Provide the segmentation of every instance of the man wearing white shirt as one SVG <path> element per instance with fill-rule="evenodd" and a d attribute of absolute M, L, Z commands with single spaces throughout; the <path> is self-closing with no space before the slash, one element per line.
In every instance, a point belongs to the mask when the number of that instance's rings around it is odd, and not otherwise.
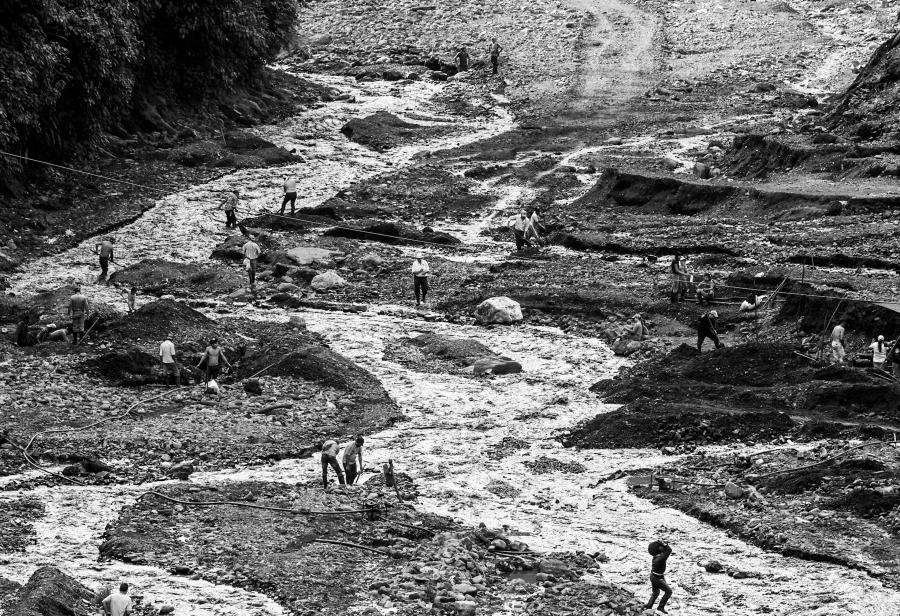
<path fill-rule="evenodd" d="M 132 599 L 126 595 L 129 587 L 127 583 L 121 583 L 119 590 L 119 594 L 111 594 L 102 601 L 103 612 L 108 616 L 126 616 L 132 613 Z"/>
<path fill-rule="evenodd" d="M 422 253 L 416 253 L 413 263 L 411 268 L 414 280 L 414 291 L 417 308 L 421 303 L 426 301 L 426 296 L 429 289 L 428 280 L 430 273 L 430 269 L 428 264 L 424 259 Z"/>
<path fill-rule="evenodd" d="M 516 245 L 517 251 L 521 251 L 524 245 L 532 246 L 527 238 L 527 233 L 531 226 L 531 221 L 523 208 L 519 213 L 513 216 L 508 220 L 507 225 L 513 232 L 514 238 Z"/>
<path fill-rule="evenodd" d="M 242 253 L 244 257 L 244 265 L 247 270 L 251 288 L 255 285 L 256 264 L 261 252 L 259 245 L 251 239 L 249 239 L 242 247 Z"/>
<path fill-rule="evenodd" d="M 175 347 L 170 333 L 160 345 L 159 354 L 163 365 L 165 385 L 178 385 L 178 376 L 177 365 L 175 359 Z"/>
<path fill-rule="evenodd" d="M 292 178 L 286 178 L 283 185 L 284 195 L 281 207 L 280 214 L 284 215 L 286 205 L 289 201 L 291 205 L 291 214 L 295 214 L 295 204 L 297 196 L 296 180 Z"/>

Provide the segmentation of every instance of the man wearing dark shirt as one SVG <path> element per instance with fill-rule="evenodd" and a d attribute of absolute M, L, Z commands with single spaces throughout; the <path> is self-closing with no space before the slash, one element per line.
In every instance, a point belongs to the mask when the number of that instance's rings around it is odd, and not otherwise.
<path fill-rule="evenodd" d="M 107 279 L 109 262 L 111 261 L 115 262 L 114 255 L 114 248 L 115 238 L 108 238 L 95 245 L 95 253 L 99 255 L 99 260 L 101 269 L 101 273 L 98 282 Z"/>
<path fill-rule="evenodd" d="M 710 338 L 714 343 L 716 348 L 720 348 L 724 346 L 719 339 L 716 329 L 716 322 L 718 315 L 716 311 L 712 310 L 701 316 L 699 320 L 698 331 L 698 340 L 697 345 L 698 351 L 702 351 L 702 346 L 706 338 Z"/>
<path fill-rule="evenodd" d="M 648 550 L 652 557 L 652 564 L 650 578 L 652 593 L 650 600 L 644 608 L 651 610 L 661 590 L 663 592 L 663 596 L 657 608 L 659 612 L 666 613 L 665 606 L 672 594 L 672 590 L 666 581 L 664 575 L 666 567 L 667 558 L 671 555 L 672 551 L 671 547 L 662 541 L 657 540 L 650 543 Z"/>

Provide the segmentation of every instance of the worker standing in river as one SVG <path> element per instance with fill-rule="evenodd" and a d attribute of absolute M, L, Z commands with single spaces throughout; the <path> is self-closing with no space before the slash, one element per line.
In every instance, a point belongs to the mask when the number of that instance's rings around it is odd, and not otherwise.
<path fill-rule="evenodd" d="M 219 207 L 224 210 L 226 217 L 226 228 L 237 228 L 237 216 L 236 212 L 239 201 L 239 192 L 236 190 L 230 192 L 222 202 Z"/>
<path fill-rule="evenodd" d="M 280 214 L 284 216 L 286 205 L 290 201 L 291 207 L 291 215 L 295 215 L 295 205 L 297 197 L 296 179 L 289 177 L 284 180 L 283 189 L 284 194 L 282 203 L 281 205 Z"/>
<path fill-rule="evenodd" d="M 110 261 L 115 262 L 114 255 L 114 250 L 115 238 L 107 238 L 96 244 L 94 251 L 99 257 L 99 261 L 101 272 L 97 282 L 105 281 L 108 277 L 108 269 Z"/>
<path fill-rule="evenodd" d="M 67 313 L 72 319 L 73 345 L 75 345 L 83 338 L 85 329 L 85 321 L 89 308 L 89 303 L 86 297 L 81 291 L 80 287 L 76 287 L 74 293 L 70 298 Z"/>
<path fill-rule="evenodd" d="M 643 609 L 652 609 L 661 590 L 663 592 L 663 596 L 659 603 L 657 610 L 663 613 L 667 613 L 665 607 L 672 594 L 671 588 L 667 583 L 664 576 L 666 568 L 667 558 L 672 554 L 672 549 L 668 544 L 661 540 L 656 540 L 649 544 L 648 550 L 652 557 L 652 562 L 650 578 L 652 591 L 651 598 Z"/>
<path fill-rule="evenodd" d="M 418 251 L 415 255 L 411 268 L 413 276 L 414 288 L 414 293 L 417 307 L 426 301 L 426 297 L 429 289 L 429 284 L 430 268 L 428 264 L 424 259 L 422 253 Z"/>

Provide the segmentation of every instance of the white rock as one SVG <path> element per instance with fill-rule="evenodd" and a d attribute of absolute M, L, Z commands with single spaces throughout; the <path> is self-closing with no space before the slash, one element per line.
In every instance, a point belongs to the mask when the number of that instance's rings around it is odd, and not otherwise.
<path fill-rule="evenodd" d="M 310 286 L 317 291 L 323 291 L 345 287 L 348 283 L 333 270 L 329 270 L 321 274 L 316 275 L 311 281 Z"/>
<path fill-rule="evenodd" d="M 523 320 L 521 308 L 519 304 L 510 298 L 503 296 L 488 299 L 484 301 L 476 307 L 475 312 L 476 322 L 483 324 L 509 324 Z"/>

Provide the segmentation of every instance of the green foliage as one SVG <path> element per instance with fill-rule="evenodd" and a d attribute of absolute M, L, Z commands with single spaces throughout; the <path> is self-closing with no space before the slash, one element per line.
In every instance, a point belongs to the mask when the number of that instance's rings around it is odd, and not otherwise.
<path fill-rule="evenodd" d="M 202 100 L 259 79 L 265 63 L 271 59 L 293 26 L 297 8 L 296 0 L 5 0 L 0 3 L 0 149 L 57 158 L 90 143 L 99 130 L 122 122 L 142 96 L 162 91 L 185 102 Z"/>

